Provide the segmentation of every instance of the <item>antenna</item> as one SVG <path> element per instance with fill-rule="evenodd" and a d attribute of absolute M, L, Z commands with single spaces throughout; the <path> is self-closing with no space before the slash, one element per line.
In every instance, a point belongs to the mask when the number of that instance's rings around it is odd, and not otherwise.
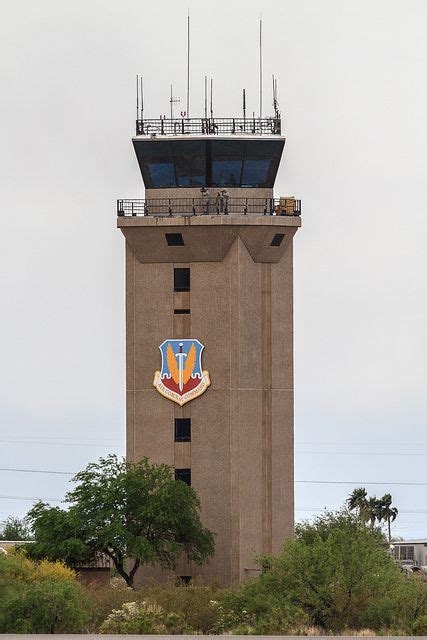
<path fill-rule="evenodd" d="M 170 117 L 172 121 L 174 116 L 173 111 L 173 105 L 180 102 L 180 99 L 173 96 L 173 87 L 171 83 L 170 88 Z"/>
<path fill-rule="evenodd" d="M 243 115 L 244 121 L 246 118 L 246 91 L 247 90 L 243 89 Z"/>
<path fill-rule="evenodd" d="M 210 84 L 210 116 L 213 120 L 213 80 L 211 77 Z"/>
<path fill-rule="evenodd" d="M 139 118 L 139 77 L 137 73 L 136 78 L 136 87 L 137 91 L 136 96 L 136 105 L 137 121 Z"/>
<path fill-rule="evenodd" d="M 190 110 L 190 13 L 188 8 L 187 23 L 187 100 L 186 105 L 187 119 L 190 115 L 189 108 Z"/>
<path fill-rule="evenodd" d="M 144 104 L 143 89 L 143 84 L 142 75 L 140 78 L 140 90 L 141 100 L 141 104 L 140 117 L 142 121 L 143 119 Z"/>
<path fill-rule="evenodd" d="M 260 14 L 259 29 L 259 117 L 261 120 L 262 116 L 262 73 L 263 69 L 262 68 L 262 14 Z"/>
<path fill-rule="evenodd" d="M 207 120 L 208 115 L 207 114 L 208 91 L 207 84 L 207 77 L 205 74 L 204 81 L 204 89 L 205 107 L 205 119 Z"/>

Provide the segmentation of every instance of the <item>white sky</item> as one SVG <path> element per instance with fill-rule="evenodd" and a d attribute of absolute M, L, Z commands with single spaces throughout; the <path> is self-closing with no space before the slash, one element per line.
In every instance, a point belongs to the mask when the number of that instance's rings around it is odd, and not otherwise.
<path fill-rule="evenodd" d="M 257 109 L 258 16 L 262 8 L 264 28 L 265 111 L 270 110 L 271 73 L 278 75 L 280 100 L 288 141 L 275 189 L 276 195 L 295 195 L 303 201 L 303 227 L 295 239 L 296 479 L 352 481 L 380 495 L 390 490 L 401 513 L 393 531 L 400 536 L 427 536 L 426 486 L 368 486 L 368 482 L 427 482 L 426 307 L 427 186 L 425 182 L 427 138 L 426 38 L 427 6 L 424 0 L 293 0 L 255 3 L 190 1 L 192 28 L 192 115 L 203 114 L 203 75 L 214 76 L 215 115 L 239 115 L 242 87 L 247 89 L 248 110 Z M 185 101 L 186 7 L 176 2 L 73 0 L 2 0 L 0 30 L 0 90 L 1 94 L 0 167 L 2 222 L 0 238 L 0 467 L 78 471 L 90 460 L 111 451 L 124 452 L 124 241 L 115 224 L 115 200 L 119 197 L 143 197 L 142 183 L 130 141 L 135 115 L 135 74 L 143 74 L 147 117 L 168 113 L 169 84 L 174 83 L 175 93 Z M 67 485 L 66 476 L 0 472 L 0 496 L 62 498 Z M 296 485 L 297 518 L 312 516 L 314 509 L 340 507 L 353 485 Z M 32 501 L 0 497 L 0 520 L 11 514 L 24 515 Z"/>

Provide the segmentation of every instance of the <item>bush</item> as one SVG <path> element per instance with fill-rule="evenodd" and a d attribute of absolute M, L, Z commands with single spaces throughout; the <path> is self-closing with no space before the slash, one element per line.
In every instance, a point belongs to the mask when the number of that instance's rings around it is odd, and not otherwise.
<path fill-rule="evenodd" d="M 165 585 L 148 587 L 143 590 L 145 600 L 158 604 L 167 612 L 180 612 L 188 626 L 202 633 L 207 633 L 217 625 L 218 617 L 219 613 L 216 604 L 216 596 L 219 590 L 212 586 L 203 586 L 196 583 L 185 586 L 169 580 Z"/>
<path fill-rule="evenodd" d="M 163 634 L 167 633 L 178 634 L 183 634 L 192 633 L 193 631 L 185 622 L 183 615 L 178 613 L 168 613 L 159 605 L 142 602 L 129 602 L 124 604 L 121 609 L 112 611 L 100 628 L 100 633 L 141 634 Z"/>
<path fill-rule="evenodd" d="M 266 557 L 260 560 L 262 570 L 259 577 L 235 590 L 226 592 L 219 598 L 220 612 L 219 632 L 270 634 L 297 633 L 302 626 L 310 625 L 321 628 L 325 632 L 344 632 L 349 629 L 358 630 L 369 628 L 381 632 L 387 627 L 411 633 L 413 621 L 426 613 L 426 585 L 414 577 L 405 578 L 393 561 L 380 531 L 369 527 L 356 516 L 344 511 L 322 515 L 313 523 L 297 524 L 295 539 L 285 542 L 282 555 Z"/>
<path fill-rule="evenodd" d="M 44 561 L 39 565 L 29 560 L 21 554 L 17 553 L 6 556 L 0 556 L 0 633 L 51 633 L 78 632 L 82 630 L 87 616 L 84 604 L 84 593 L 73 572 L 59 563 L 51 563 Z"/>
<path fill-rule="evenodd" d="M 427 614 L 421 616 L 416 619 L 413 625 L 413 631 L 414 635 L 421 636 L 427 636 Z"/>
<path fill-rule="evenodd" d="M 185 629 L 190 629 L 203 633 L 207 633 L 216 625 L 219 613 L 215 601 L 216 589 L 212 587 L 195 585 L 182 586 L 170 581 L 164 585 L 156 585 L 142 588 L 137 592 L 122 585 L 104 587 L 93 585 L 87 588 L 92 605 L 92 615 L 89 627 L 90 631 L 96 633 L 112 611 L 127 610 L 126 604 L 131 603 L 160 606 L 163 612 L 160 623 L 167 627 L 169 634 L 186 633 Z M 112 620 L 121 624 L 123 620 L 119 615 L 119 620 Z"/>

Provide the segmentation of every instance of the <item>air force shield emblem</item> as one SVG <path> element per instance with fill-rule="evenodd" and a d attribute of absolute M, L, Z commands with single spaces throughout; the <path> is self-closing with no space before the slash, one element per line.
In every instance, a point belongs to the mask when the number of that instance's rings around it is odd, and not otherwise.
<path fill-rule="evenodd" d="M 198 339 L 166 339 L 159 347 L 162 358 L 162 364 L 161 371 L 156 371 L 154 376 L 153 385 L 161 395 L 175 402 L 181 406 L 204 393 L 210 384 L 209 371 L 202 371 L 201 358 L 204 347 Z"/>

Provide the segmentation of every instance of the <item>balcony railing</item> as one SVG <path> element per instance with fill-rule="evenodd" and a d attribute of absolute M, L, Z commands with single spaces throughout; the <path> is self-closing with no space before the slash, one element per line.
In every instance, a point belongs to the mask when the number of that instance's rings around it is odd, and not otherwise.
<path fill-rule="evenodd" d="M 131 216 L 174 216 L 197 215 L 226 215 L 230 214 L 251 215 L 278 215 L 301 216 L 301 200 L 293 198 L 248 198 L 240 197 L 218 198 L 203 198 L 199 198 L 121 199 L 117 200 L 117 215 L 121 217 Z"/>
<path fill-rule="evenodd" d="M 270 135 L 281 135 L 281 119 L 279 115 L 278 117 L 256 118 L 184 118 L 168 119 L 164 118 L 154 119 L 138 119 L 136 122 L 136 135 L 207 135 L 235 134 Z"/>

